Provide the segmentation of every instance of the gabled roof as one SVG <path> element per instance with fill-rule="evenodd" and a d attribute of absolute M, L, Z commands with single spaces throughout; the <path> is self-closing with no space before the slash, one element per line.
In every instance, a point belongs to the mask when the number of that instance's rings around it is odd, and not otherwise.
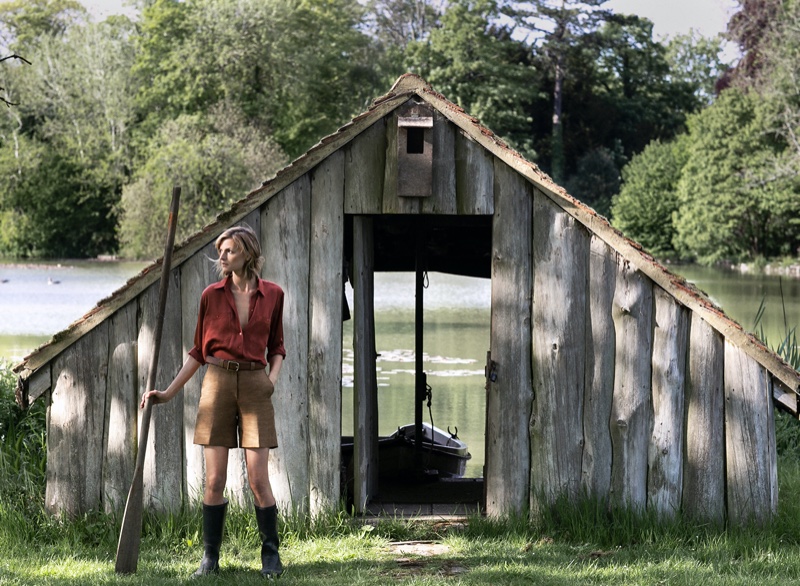
<path fill-rule="evenodd" d="M 400 77 L 387 94 L 375 100 L 369 109 L 327 137 L 234 205 L 201 230 L 175 247 L 172 267 L 176 267 L 214 239 L 225 229 L 243 218 L 379 120 L 414 96 L 419 97 L 443 115 L 467 135 L 524 177 L 550 199 L 682 304 L 695 312 L 733 344 L 742 349 L 771 373 L 776 383 L 774 398 L 780 406 L 797 415 L 800 389 L 800 374 L 751 334 L 746 332 L 703 294 L 683 278 L 670 272 L 637 244 L 612 227 L 608 220 L 570 195 L 534 164 L 526 160 L 476 119 L 435 91 L 419 76 L 407 74 Z M 29 377 L 65 349 L 151 285 L 160 277 L 161 258 L 146 268 L 89 312 L 34 351 L 13 368 L 20 376 L 20 390 Z"/>

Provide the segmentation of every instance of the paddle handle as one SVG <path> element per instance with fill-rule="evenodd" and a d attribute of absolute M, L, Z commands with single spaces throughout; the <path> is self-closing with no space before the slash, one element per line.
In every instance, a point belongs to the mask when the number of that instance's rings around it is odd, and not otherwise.
<path fill-rule="evenodd" d="M 115 569 L 117 573 L 131 574 L 137 571 L 143 509 L 143 473 L 150 425 L 152 402 L 149 398 L 145 403 L 141 421 L 137 456 L 133 478 L 126 505 L 119 537 Z M 151 358 L 145 390 L 146 393 L 155 387 L 157 370 L 169 282 L 173 249 L 176 231 L 181 187 L 173 187 L 168 223 L 168 230 L 161 270 L 158 311 L 155 328 Z"/>

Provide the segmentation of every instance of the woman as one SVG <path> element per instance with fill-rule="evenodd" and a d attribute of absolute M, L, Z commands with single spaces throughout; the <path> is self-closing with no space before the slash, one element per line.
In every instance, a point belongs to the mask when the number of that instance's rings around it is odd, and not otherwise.
<path fill-rule="evenodd" d="M 203 381 L 193 443 L 204 446 L 205 469 L 206 473 L 203 506 L 204 555 L 195 576 L 217 573 L 227 501 L 222 495 L 226 485 L 229 448 L 244 448 L 249 484 L 254 496 L 256 517 L 262 544 L 262 575 L 271 578 L 283 573 L 278 550 L 277 509 L 268 474 L 269 450 L 278 447 L 271 396 L 285 356 L 282 319 L 284 294 L 279 285 L 258 278 L 264 261 L 257 236 L 249 226 L 230 228 L 218 237 L 215 244 L 219 256 L 215 266 L 223 280 L 207 287 L 202 294 L 193 347 L 179 373 L 165 391 L 151 390 L 143 395 L 141 406 L 150 398 L 155 404 L 170 401 L 203 364 L 209 364 Z"/>

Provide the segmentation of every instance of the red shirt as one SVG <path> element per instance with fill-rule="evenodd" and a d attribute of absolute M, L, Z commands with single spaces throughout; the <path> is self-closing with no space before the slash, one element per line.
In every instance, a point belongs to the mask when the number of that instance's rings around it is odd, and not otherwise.
<path fill-rule="evenodd" d="M 258 289 L 251 295 L 248 322 L 244 329 L 241 328 L 230 284 L 230 276 L 208 287 L 202 292 L 193 348 L 188 354 L 202 364 L 206 363 L 205 357 L 210 356 L 228 360 L 258 362 L 266 365 L 268 359 L 275 355 L 286 356 L 283 339 L 283 326 L 282 321 L 284 292 L 278 285 L 262 279 L 258 279 Z"/>

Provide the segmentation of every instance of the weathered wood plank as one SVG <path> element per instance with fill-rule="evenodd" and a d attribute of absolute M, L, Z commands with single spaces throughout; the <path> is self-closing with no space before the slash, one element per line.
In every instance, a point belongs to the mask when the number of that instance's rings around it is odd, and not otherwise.
<path fill-rule="evenodd" d="M 106 378 L 108 370 L 108 324 L 104 323 L 61 354 L 54 362 L 53 370 L 57 377 L 54 383 L 49 410 L 47 452 L 48 461 L 45 505 L 49 511 L 74 517 L 101 507 L 102 476 L 106 403 Z"/>
<path fill-rule="evenodd" d="M 47 366 L 31 374 L 31 375 L 27 380 L 27 391 L 25 399 L 24 399 L 28 405 L 47 392 L 51 390 L 51 369 L 48 364 Z"/>
<path fill-rule="evenodd" d="M 344 154 L 339 152 L 332 155 L 315 170 L 312 180 L 310 261 L 310 283 L 314 283 L 309 292 L 309 364 L 308 371 L 309 399 L 309 432 L 315 448 L 309 452 L 310 510 L 312 515 L 335 510 L 340 498 L 342 341 L 343 256 L 344 252 L 343 225 L 344 186 L 345 176 Z"/>
<path fill-rule="evenodd" d="M 383 214 L 419 214 L 421 207 L 420 197 L 400 197 L 397 192 L 398 162 L 397 142 L 398 138 L 398 114 L 395 112 L 387 118 L 385 160 L 385 172 L 382 208 Z"/>
<path fill-rule="evenodd" d="M 346 147 L 345 156 L 345 177 L 344 212 L 351 214 L 381 214 L 384 186 L 386 153 L 387 149 L 386 120 L 381 118 L 359 135 Z"/>
<path fill-rule="evenodd" d="M 374 274 L 373 223 L 371 218 L 360 216 L 353 219 L 353 232 L 354 322 L 353 326 L 354 350 L 354 455 L 354 505 L 356 512 L 363 512 L 368 502 L 376 495 L 378 488 L 378 417 L 375 327 L 374 316 Z"/>
<path fill-rule="evenodd" d="M 491 277 L 491 357 L 497 366 L 497 380 L 490 383 L 487 393 L 485 487 L 487 514 L 491 516 L 518 514 L 527 509 L 530 499 L 530 444 L 529 427 L 533 396 L 531 364 L 531 314 L 532 196 L 527 185 L 505 165 L 498 165 L 497 173 L 493 172 L 495 212 L 493 219 L 493 243 Z"/>
<path fill-rule="evenodd" d="M 462 131 L 456 131 L 455 138 L 455 157 L 457 213 L 464 215 L 493 215 L 495 206 L 494 197 L 494 157 L 471 138 Z"/>
<path fill-rule="evenodd" d="M 689 319 L 686 309 L 677 303 L 672 296 L 659 287 L 654 287 L 655 311 L 655 325 L 653 343 L 652 368 L 653 431 L 650 438 L 647 507 L 663 517 L 675 517 L 680 511 L 683 482 L 684 422 L 684 408 L 688 323 Z"/>
<path fill-rule="evenodd" d="M 618 254 L 598 238 L 592 235 L 590 245 L 589 278 L 589 321 L 586 340 L 586 376 L 583 418 L 584 422 L 584 447 L 582 465 L 582 479 L 584 492 L 599 499 L 607 499 L 610 490 L 612 463 L 612 444 L 609 424 L 611 416 L 615 373 L 616 335 L 612 313 L 613 301 L 615 295 Z"/>
<path fill-rule="evenodd" d="M 682 507 L 684 515 L 688 518 L 722 524 L 725 518 L 725 450 L 724 401 L 724 337 L 696 313 L 691 316 L 685 403 L 686 415 L 685 456 Z"/>
<path fill-rule="evenodd" d="M 762 526 L 769 522 L 776 511 L 777 503 L 777 459 L 774 441 L 774 422 L 770 383 L 766 370 L 751 357 L 726 340 L 724 356 L 726 468 L 727 482 L 727 510 L 729 521 L 739 525 L 754 523 Z"/>
<path fill-rule="evenodd" d="M 422 214 L 457 214 L 456 195 L 455 149 L 455 127 L 440 113 L 434 110 L 432 178 L 432 195 L 422 199 Z"/>
<path fill-rule="evenodd" d="M 210 243 L 181 266 L 182 349 L 184 360 L 193 346 L 202 291 L 216 279 L 211 260 L 217 256 L 213 243 Z M 185 385 L 183 391 L 183 411 L 184 427 L 183 438 L 185 449 L 185 490 L 189 503 L 201 503 L 203 499 L 204 481 L 204 460 L 203 447 L 193 443 L 196 421 L 200 398 L 203 378 L 207 367 L 201 367 L 195 375 Z"/>
<path fill-rule="evenodd" d="M 584 441 L 583 421 L 586 350 L 585 343 L 588 317 L 589 235 L 582 226 L 542 194 L 533 192 L 533 299 L 532 354 L 534 398 L 530 423 L 531 459 L 531 512 L 545 509 L 562 496 L 574 501 L 580 495 L 582 454 Z"/>
<path fill-rule="evenodd" d="M 311 192 L 309 175 L 304 175 L 267 203 L 262 210 L 261 223 L 262 250 L 267 260 L 262 273 L 266 279 L 274 282 L 283 288 L 285 294 L 283 319 L 284 339 L 287 355 L 273 396 L 279 447 L 270 453 L 270 476 L 274 492 L 281 508 L 307 512 L 309 503 L 309 481 L 308 454 L 313 447 L 309 444 L 308 413 L 308 312 L 309 274 L 308 270 Z"/>
<path fill-rule="evenodd" d="M 179 394 L 168 403 L 153 406 L 143 477 L 145 505 L 160 512 L 177 512 L 181 506 L 184 481 L 183 426 L 183 395 Z M 156 384 L 158 389 L 165 389 L 183 364 L 181 344 L 182 320 L 180 302 L 180 271 L 174 268 L 169 276 L 169 286 L 157 369 Z M 145 391 L 152 354 L 158 307 L 159 285 L 158 280 L 139 297 L 138 368 L 139 397 Z"/>
<path fill-rule="evenodd" d="M 138 331 L 137 326 L 137 302 L 130 302 L 115 313 L 109 320 L 108 336 L 109 340 L 108 379 L 106 398 L 107 411 L 105 429 L 106 440 L 105 459 L 103 470 L 103 501 L 105 512 L 123 511 L 132 480 L 135 462 L 137 430 L 136 426 L 138 407 L 137 351 L 136 344 Z"/>
<path fill-rule="evenodd" d="M 615 377 L 611 419 L 612 459 L 611 498 L 618 504 L 642 510 L 646 507 L 647 487 L 648 448 L 651 426 L 651 387 L 652 371 L 651 358 L 653 339 L 653 293 L 651 280 L 624 260 L 620 258 L 618 266 L 613 311 L 616 338 Z"/>

